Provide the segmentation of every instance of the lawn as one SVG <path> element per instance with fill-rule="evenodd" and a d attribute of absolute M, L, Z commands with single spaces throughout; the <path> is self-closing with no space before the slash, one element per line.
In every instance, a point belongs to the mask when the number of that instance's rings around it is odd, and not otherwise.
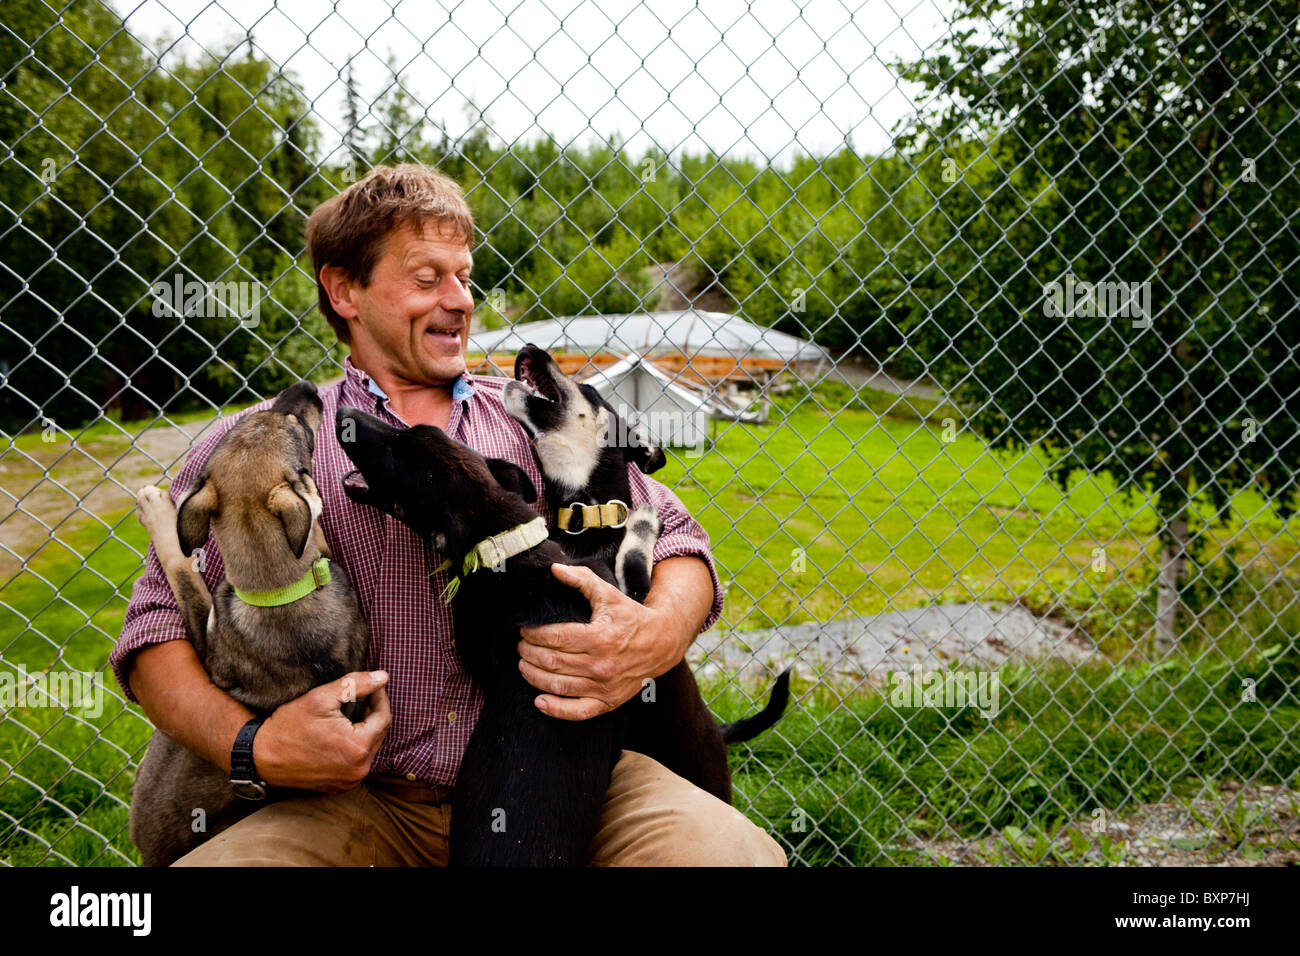
<path fill-rule="evenodd" d="M 882 415 L 868 408 L 843 408 L 830 415 L 805 400 L 791 414 L 763 427 L 731 425 L 703 457 L 675 454 L 659 477 L 675 491 L 709 533 L 715 557 L 728 586 L 724 624 L 742 630 L 920 606 L 927 603 L 1021 597 L 1042 608 L 1109 623 L 1127 611 L 1135 628 L 1149 618 L 1158 553 L 1154 535 L 1159 521 L 1145 497 L 1120 496 L 1108 476 L 1076 476 L 1066 495 L 1049 479 L 1043 458 L 1036 452 L 1014 455 L 994 453 L 981 439 L 959 428 L 948 442 L 939 423 L 907 415 Z M 1235 522 L 1214 532 L 1221 545 L 1241 546 L 1237 558 L 1242 564 L 1283 565 L 1296 557 L 1296 522 L 1285 525 L 1257 494 L 1243 491 L 1234 501 Z M 1104 549 L 1104 570 L 1098 570 L 1098 549 Z"/>

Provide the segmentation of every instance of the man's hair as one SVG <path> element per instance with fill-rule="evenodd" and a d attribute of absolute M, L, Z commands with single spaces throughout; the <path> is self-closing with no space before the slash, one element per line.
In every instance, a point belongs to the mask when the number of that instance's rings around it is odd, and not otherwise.
<path fill-rule="evenodd" d="M 306 222 L 306 239 L 317 285 L 319 308 L 343 344 L 351 341 L 346 321 L 333 310 L 319 273 L 325 265 L 342 268 L 349 278 L 365 287 L 391 233 L 403 227 L 420 232 L 428 220 L 449 228 L 453 236 L 472 246 L 474 235 L 474 219 L 459 185 L 450 178 L 420 164 L 406 163 L 376 166 L 361 179 L 317 207 Z"/>

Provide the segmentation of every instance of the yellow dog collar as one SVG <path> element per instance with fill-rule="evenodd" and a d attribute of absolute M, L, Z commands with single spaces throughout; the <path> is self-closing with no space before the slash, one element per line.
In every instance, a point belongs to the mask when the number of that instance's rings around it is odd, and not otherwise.
<path fill-rule="evenodd" d="M 575 502 L 558 510 L 557 525 L 569 534 L 579 534 L 586 530 L 594 528 L 619 528 L 625 525 L 629 515 L 629 506 L 620 500 L 615 499 L 602 504 L 588 505 Z M 572 526 L 575 515 L 579 519 L 576 531 Z"/>
<path fill-rule="evenodd" d="M 262 591 L 248 592 L 233 589 L 236 597 L 246 604 L 258 607 L 273 607 L 291 604 L 324 587 L 330 582 L 329 560 L 322 554 L 305 575 L 292 584 L 282 588 Z"/>

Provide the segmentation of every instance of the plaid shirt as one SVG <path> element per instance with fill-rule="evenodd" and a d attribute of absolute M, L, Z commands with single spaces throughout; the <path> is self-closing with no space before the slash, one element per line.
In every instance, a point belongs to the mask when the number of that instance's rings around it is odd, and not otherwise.
<path fill-rule="evenodd" d="M 354 467 L 338 443 L 334 423 L 339 404 L 365 410 L 398 427 L 408 427 L 388 406 L 385 393 L 347 358 L 343 380 L 320 391 L 324 415 L 315 445 L 314 476 L 323 498 L 321 524 L 334 561 L 343 567 L 357 592 L 370 630 L 368 668 L 388 671 L 393 722 L 372 763 L 373 773 L 397 773 L 436 784 L 452 785 L 482 704 L 481 694 L 462 667 L 452 643 L 454 602 L 449 608 L 438 598 L 450 572 L 433 572 L 442 561 L 422 539 L 391 516 L 354 503 L 343 494 L 341 478 Z M 489 456 L 507 459 L 523 467 L 539 491 L 538 513 L 547 514 L 541 470 L 525 432 L 504 410 L 500 397 L 505 378 L 465 374 L 455 382 L 447 435 Z M 135 700 L 125 676 L 129 655 L 145 646 L 187 637 L 177 604 L 151 544 L 144 574 L 137 580 L 110 663 L 128 698 Z M 707 563 L 713 580 L 714 601 L 704 629 L 716 622 L 724 603 L 706 533 L 671 491 L 630 465 L 631 508 L 648 501 L 656 507 L 664 528 L 653 554 L 656 562 L 673 556 L 697 555 Z M 174 502 L 198 474 L 222 435 L 246 412 L 270 407 L 271 399 L 221 421 L 193 449 L 169 490 Z M 213 591 L 225 572 L 215 541 L 210 536 L 203 546 L 203 576 Z"/>

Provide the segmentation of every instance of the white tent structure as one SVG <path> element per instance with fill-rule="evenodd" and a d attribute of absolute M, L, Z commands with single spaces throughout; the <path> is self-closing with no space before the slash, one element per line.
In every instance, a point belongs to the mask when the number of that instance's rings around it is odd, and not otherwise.
<path fill-rule="evenodd" d="M 676 380 L 652 363 L 630 354 L 619 361 L 590 375 L 584 381 L 595 388 L 614 408 L 627 425 L 639 423 L 645 426 L 657 444 L 667 446 L 703 446 L 708 436 L 709 422 L 716 417 L 755 423 L 766 418 L 760 411 L 740 411 L 716 394 L 711 394 L 682 380 Z"/>
<path fill-rule="evenodd" d="M 780 359 L 786 362 L 831 362 L 829 354 L 816 344 L 773 329 L 760 326 L 732 314 L 687 309 L 673 312 L 639 313 L 564 317 L 476 333 L 469 338 L 468 350 L 472 353 L 515 352 L 529 342 L 551 351 L 581 351 L 591 354 L 604 351 L 650 357 L 665 353 L 684 353 L 688 355 L 724 355 L 740 360 L 748 358 Z"/>

